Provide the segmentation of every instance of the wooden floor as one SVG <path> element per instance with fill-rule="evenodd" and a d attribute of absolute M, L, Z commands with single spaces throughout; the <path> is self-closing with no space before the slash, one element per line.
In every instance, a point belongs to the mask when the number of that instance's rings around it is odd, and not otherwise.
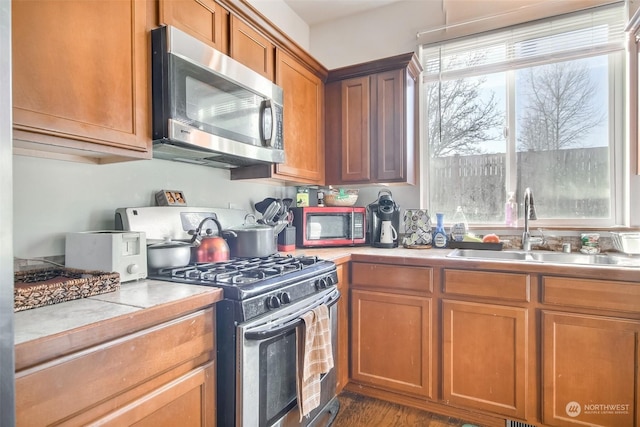
<path fill-rule="evenodd" d="M 473 427 L 473 425 L 460 420 L 408 407 L 363 396 L 349 392 L 344 391 L 338 396 L 341 407 L 332 427 L 403 427 L 407 426 L 424 427 L 455 427 L 468 426 Z"/>

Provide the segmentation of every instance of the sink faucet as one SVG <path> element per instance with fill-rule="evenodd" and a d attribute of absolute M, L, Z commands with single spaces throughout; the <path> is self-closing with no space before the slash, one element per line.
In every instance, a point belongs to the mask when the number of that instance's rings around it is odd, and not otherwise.
<path fill-rule="evenodd" d="M 529 220 L 537 220 L 533 196 L 531 189 L 527 187 L 524 193 L 524 230 L 522 238 L 522 249 L 526 251 L 530 251 L 533 244 L 538 245 L 543 244 L 543 238 L 537 237 L 532 237 L 530 233 L 529 226 Z"/>

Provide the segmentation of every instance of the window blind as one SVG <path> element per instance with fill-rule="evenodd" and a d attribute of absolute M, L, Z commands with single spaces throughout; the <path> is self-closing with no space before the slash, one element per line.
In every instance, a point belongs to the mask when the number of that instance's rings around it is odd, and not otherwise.
<path fill-rule="evenodd" d="M 430 45 L 422 45 L 420 49 L 425 81 L 446 80 L 532 66 L 562 60 L 599 55 L 625 49 L 625 11 L 623 2 L 609 5 L 520 25 L 497 31 Z"/>

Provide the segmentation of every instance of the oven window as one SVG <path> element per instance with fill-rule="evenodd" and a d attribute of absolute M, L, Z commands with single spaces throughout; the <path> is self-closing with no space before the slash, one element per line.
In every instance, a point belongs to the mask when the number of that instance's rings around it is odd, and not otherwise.
<path fill-rule="evenodd" d="M 334 239 L 341 239 L 349 237 L 349 222 L 350 214 L 337 214 L 333 215 L 323 214 L 316 215 L 312 214 L 307 214 L 307 220 L 306 224 L 307 228 L 307 235 L 309 240 Z"/>
<path fill-rule="evenodd" d="M 297 353 L 295 329 L 260 344 L 260 358 L 259 362 L 260 370 L 260 427 L 270 426 L 284 415 L 296 405 L 296 359 Z"/>

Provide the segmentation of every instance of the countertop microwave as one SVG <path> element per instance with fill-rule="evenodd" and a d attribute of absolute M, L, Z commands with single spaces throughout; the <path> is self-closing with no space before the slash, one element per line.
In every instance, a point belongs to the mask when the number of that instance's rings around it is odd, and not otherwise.
<path fill-rule="evenodd" d="M 294 217 L 293 224 L 296 228 L 296 247 L 324 247 L 364 245 L 366 240 L 366 209 L 362 207 L 301 207 L 292 209 Z"/>

